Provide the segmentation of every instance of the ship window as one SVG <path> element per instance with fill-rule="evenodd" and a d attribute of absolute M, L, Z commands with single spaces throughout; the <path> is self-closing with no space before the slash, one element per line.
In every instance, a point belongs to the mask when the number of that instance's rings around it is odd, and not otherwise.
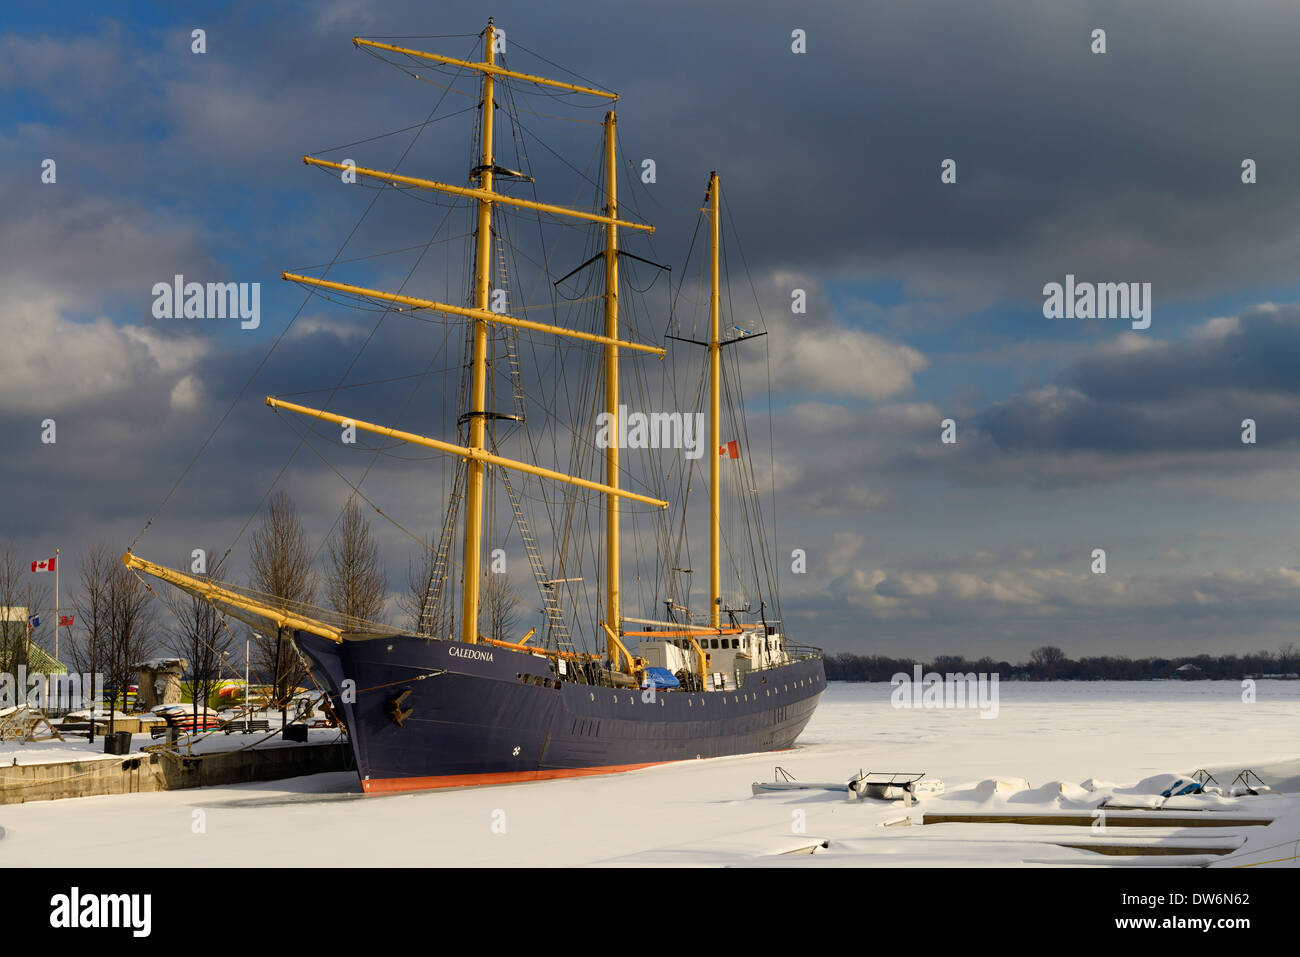
<path fill-rule="evenodd" d="M 719 648 L 719 640 L 715 638 L 712 641 L 711 646 L 714 650 Z"/>

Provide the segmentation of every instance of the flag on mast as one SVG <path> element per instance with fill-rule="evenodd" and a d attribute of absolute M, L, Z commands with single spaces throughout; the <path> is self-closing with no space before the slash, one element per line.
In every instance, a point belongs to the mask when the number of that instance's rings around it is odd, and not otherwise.
<path fill-rule="evenodd" d="M 739 459 L 738 443 L 736 440 L 732 440 L 719 447 L 719 456 L 726 458 Z"/>
<path fill-rule="evenodd" d="M 31 566 L 31 570 L 35 573 L 41 573 L 54 570 L 56 566 L 56 558 L 51 558 L 47 560 L 32 561 Z"/>
<path fill-rule="evenodd" d="M 65 627 L 72 627 L 74 624 L 74 615 L 61 615 L 59 622 L 60 626 Z"/>

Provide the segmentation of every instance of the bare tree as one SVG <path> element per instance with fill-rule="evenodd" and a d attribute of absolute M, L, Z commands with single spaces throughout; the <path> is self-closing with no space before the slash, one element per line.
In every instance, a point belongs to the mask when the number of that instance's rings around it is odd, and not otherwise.
<path fill-rule="evenodd" d="M 103 651 L 104 671 L 107 683 L 114 691 L 114 706 L 119 695 L 125 709 L 129 684 L 136 673 L 135 665 L 152 654 L 156 646 L 156 626 L 151 595 L 134 573 L 121 564 L 114 563 L 106 581 L 107 607 L 106 631 Z M 110 714 L 110 732 L 114 729 L 114 719 Z"/>
<path fill-rule="evenodd" d="M 271 497 L 267 512 L 252 538 L 252 588 L 292 608 L 299 608 L 313 601 L 317 581 L 311 569 L 311 553 L 304 530 L 291 499 L 282 489 Z M 282 712 L 291 689 L 306 681 L 306 673 L 296 652 L 285 644 L 293 638 L 282 634 L 284 629 L 278 629 L 274 637 L 257 634 L 257 667 L 260 672 L 271 676 L 274 700 L 280 703 Z"/>
<path fill-rule="evenodd" d="M 504 574 L 490 574 L 481 592 L 481 607 L 486 616 L 488 627 L 488 636 L 496 640 L 512 641 L 518 625 L 518 607 L 521 601 L 520 596 L 508 577 Z"/>
<path fill-rule="evenodd" d="M 349 618 L 377 622 L 382 619 L 387 587 L 387 579 L 378 548 L 369 526 L 355 497 L 350 497 L 344 508 L 339 524 L 327 543 L 330 568 L 327 583 L 329 602 L 336 612 Z"/>
<path fill-rule="evenodd" d="M 1294 673 L 1297 669 L 1297 665 L 1300 660 L 1300 651 L 1295 642 L 1286 642 L 1279 647 L 1277 655 L 1281 673 Z"/>
<path fill-rule="evenodd" d="M 1060 648 L 1053 646 L 1042 646 L 1031 651 L 1031 662 L 1044 678 L 1050 679 L 1054 677 L 1061 663 L 1066 660 L 1065 652 Z"/>
<path fill-rule="evenodd" d="M 11 548 L 7 547 L 0 554 L 0 672 L 13 674 L 27 662 L 27 625 L 26 616 L 30 613 L 23 594 L 24 583 L 21 576 L 19 561 Z"/>
<path fill-rule="evenodd" d="M 408 590 L 397 597 L 397 604 L 413 634 L 422 635 L 430 634 L 433 626 L 432 622 L 433 610 L 429 606 L 434 590 L 434 579 L 435 565 L 433 544 L 431 543 L 421 548 L 418 559 L 408 564 Z"/>
<path fill-rule="evenodd" d="M 44 584 L 37 584 L 27 577 L 30 573 L 28 563 L 22 561 L 11 547 L 5 546 L 0 553 L 0 671 L 16 674 L 18 667 L 27 665 L 29 641 L 37 641 L 46 631 L 47 627 L 57 627 L 57 623 L 49 621 L 50 614 L 40 614 L 49 602 L 50 588 Z M 34 629 L 28 627 L 28 616 L 40 615 L 41 625 Z"/>
<path fill-rule="evenodd" d="M 94 711 L 104 703 L 95 699 L 95 677 L 103 667 L 105 644 L 110 619 L 109 578 L 119 561 L 107 544 L 99 544 L 90 548 L 79 563 L 79 590 L 73 594 L 72 601 L 77 623 L 70 635 L 69 647 L 70 659 L 76 671 L 90 675 L 91 687 L 85 691 L 91 701 L 92 715 L 89 740 L 94 741 Z"/>
<path fill-rule="evenodd" d="M 221 676 L 221 671 L 231 646 L 230 634 L 223 621 L 223 616 L 213 605 L 196 596 L 181 598 L 173 609 L 178 625 L 171 637 L 170 650 L 188 663 L 192 690 L 192 711 L 197 728 L 200 707 L 206 707 L 210 696 Z M 219 575 L 219 567 L 211 570 L 210 577 L 215 578 Z M 217 554 L 216 550 L 209 550 L 208 554 Z"/>

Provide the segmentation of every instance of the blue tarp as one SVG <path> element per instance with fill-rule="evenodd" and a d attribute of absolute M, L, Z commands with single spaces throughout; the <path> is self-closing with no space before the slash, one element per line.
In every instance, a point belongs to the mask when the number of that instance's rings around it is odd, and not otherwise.
<path fill-rule="evenodd" d="M 664 668 L 654 667 L 645 668 L 645 679 L 642 687 L 648 687 L 652 684 L 662 688 L 680 688 L 680 682 L 671 672 Z"/>

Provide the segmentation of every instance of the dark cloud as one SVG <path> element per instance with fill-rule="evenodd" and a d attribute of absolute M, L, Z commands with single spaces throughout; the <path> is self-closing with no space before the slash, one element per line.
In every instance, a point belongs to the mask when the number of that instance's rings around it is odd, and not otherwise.
<path fill-rule="evenodd" d="M 1147 342 L 1131 336 L 1124 345 L 1099 349 L 1075 362 L 1061 377 L 1061 385 L 1032 390 L 990 407 L 980 416 L 979 426 L 1003 452 L 1116 452 L 1130 454 L 1217 451 L 1241 457 L 1242 420 L 1255 419 L 1259 442 L 1265 448 L 1293 447 L 1300 436 L 1300 387 L 1294 371 L 1300 367 L 1300 306 L 1258 307 L 1230 320 L 1218 320 L 1190 339 L 1170 342 Z"/>
<path fill-rule="evenodd" d="M 1277 502 L 1300 435 L 1297 307 L 1262 308 L 1192 333 L 1182 302 L 1265 300 L 1292 281 L 1300 242 L 1300 134 L 1291 120 L 1297 11 L 1292 3 L 1256 2 L 1247 14 L 1211 1 L 1050 5 L 1020 0 L 987 8 L 951 0 L 886 5 L 754 3 L 500 4 L 514 68 L 554 73 L 532 50 L 620 93 L 620 134 L 627 163 L 655 158 L 659 181 L 624 192 L 625 207 L 660 227 L 637 251 L 680 267 L 711 168 L 744 243 L 727 245 L 737 287 L 752 268 L 770 336 L 741 366 L 751 400 L 771 380 L 781 402 L 771 438 L 779 509 L 777 562 L 806 547 L 814 571 L 787 579 L 786 611 L 801 639 L 834 646 L 1008 654 L 1052 637 L 1104 650 L 1265 639 L 1282 631 L 1295 582 L 1272 566 L 1139 574 L 1109 592 L 1077 574 L 1078 540 L 1126 531 L 1132 520 L 1080 499 L 1143 475 L 1197 487 L 1189 518 L 1151 492 L 1148 514 L 1193 529 L 1225 495 Z M 0 335 L 0 445 L 6 506 L 0 536 L 26 545 L 131 541 L 302 302 L 278 271 L 328 263 L 375 194 L 300 164 L 306 151 L 392 168 L 414 138 L 408 133 L 341 147 L 424 119 L 442 92 L 350 47 L 351 35 L 477 33 L 482 13 L 433 9 L 425 2 L 333 2 L 203 11 L 209 53 L 189 53 L 189 24 L 127 22 L 131 11 L 0 37 L 0 85 L 19 117 L 0 132 Z M 348 369 L 376 317 L 314 302 L 249 387 L 145 539 L 162 559 L 235 537 L 299 440 L 261 401 L 273 392 L 428 434 L 453 436 L 459 336 L 440 359 L 441 328 L 394 316 Z M 464 261 L 405 249 L 428 239 L 447 209 L 396 194 L 383 197 L 342 251 L 343 260 L 402 248 L 404 253 L 336 266 L 333 277 L 461 301 Z M 567 105 L 518 89 L 539 197 L 572 203 L 579 171 L 598 148 L 601 104 L 558 122 Z M 1072 272 L 1082 280 L 1151 281 L 1157 307 L 1151 333 L 1108 344 L 1109 328 L 1041 319 L 1041 287 Z M 264 282 L 263 328 L 254 333 L 144 320 L 152 284 L 174 275 Z M 421 536 L 439 525 L 448 478 L 440 457 L 384 447 L 365 485 Z M 471 111 L 415 137 L 402 171 L 463 183 L 472 164 Z M 325 534 L 348 486 L 307 450 L 284 473 L 314 533 Z M 545 247 L 510 222 L 533 262 L 581 263 L 588 234 L 547 232 Z M 1003 365 L 1016 382 L 947 395 L 941 378 L 964 363 Z M 581 420 L 591 383 L 576 360 L 551 411 L 561 428 Z M 322 455 L 354 481 L 374 456 L 319 427 Z M 664 282 L 636 318 L 641 337 L 655 340 L 668 324 Z M 378 527 L 395 584 L 414 543 L 385 522 Z M 458 56 L 471 52 L 472 36 L 398 41 Z M 890 294 L 843 299 L 835 285 L 878 281 Z M 1161 535 L 1162 551 L 1201 557 L 1185 533 Z M 540 296 L 536 266 L 519 263 L 516 291 Z M 42 447 L 37 426 L 46 413 L 59 418 L 59 444 Z M 59 186 L 39 187 L 39 161 L 58 158 Z M 695 356 L 667 363 L 677 385 L 690 384 Z M 788 313 L 794 285 L 810 290 L 810 315 Z M 557 378 L 552 355 L 528 348 L 539 377 Z M 1240 419 L 1259 421 L 1260 446 L 1240 446 Z M 937 442 L 941 418 L 958 418 L 958 445 Z M 1240 184 L 1242 158 L 1259 161 L 1259 184 Z M 958 185 L 939 183 L 940 161 L 958 160 Z M 1096 26 L 1108 30 L 1108 54 L 1087 52 Z M 808 54 L 790 53 L 791 29 L 807 30 Z M 531 450 L 566 467 L 567 446 Z M 419 391 L 403 376 L 440 369 Z M 448 92 L 442 114 L 473 103 Z M 372 383 L 328 399 L 337 382 Z M 766 436 L 747 452 L 766 467 Z"/>

